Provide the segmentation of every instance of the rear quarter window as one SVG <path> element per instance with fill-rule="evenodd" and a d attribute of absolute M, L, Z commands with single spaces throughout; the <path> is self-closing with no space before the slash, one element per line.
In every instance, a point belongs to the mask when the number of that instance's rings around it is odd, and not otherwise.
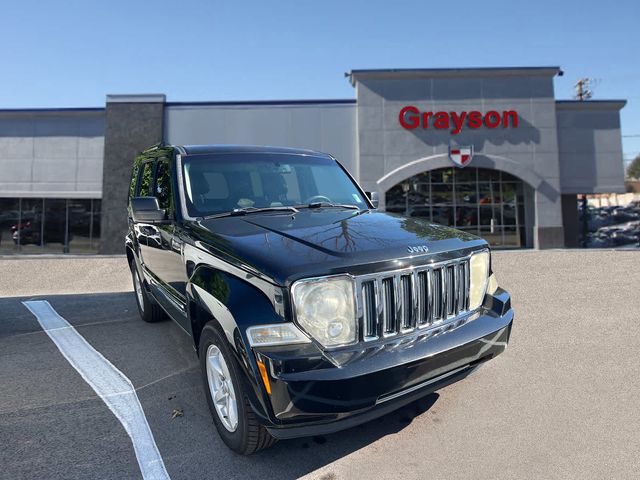
<path fill-rule="evenodd" d="M 140 169 L 141 161 L 138 157 L 134 162 L 130 183 L 129 198 L 135 197 L 137 183 Z"/>
<path fill-rule="evenodd" d="M 141 168 L 139 186 L 137 196 L 154 196 L 153 187 L 153 169 L 154 163 L 150 161 L 142 164 Z"/>

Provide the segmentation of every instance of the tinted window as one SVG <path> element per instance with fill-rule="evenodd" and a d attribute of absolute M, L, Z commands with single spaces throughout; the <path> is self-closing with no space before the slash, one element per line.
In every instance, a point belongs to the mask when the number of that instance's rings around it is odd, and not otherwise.
<path fill-rule="evenodd" d="M 290 154 L 219 154 L 217 155 L 201 155 L 184 157 L 183 167 L 187 205 L 190 215 L 195 216 L 227 212 L 237 208 L 306 205 L 311 202 L 327 202 L 356 205 L 361 208 L 369 207 L 356 186 L 340 166 L 332 158 Z"/>
<path fill-rule="evenodd" d="M 168 161 L 162 159 L 158 164 L 157 168 L 156 179 L 155 196 L 157 197 L 160 208 L 169 211 L 171 210 L 171 180 Z"/>
<path fill-rule="evenodd" d="M 130 198 L 135 196 L 135 190 L 138 178 L 140 167 L 140 161 L 137 157 L 134 163 L 130 184 L 130 189 L 129 194 Z"/>
<path fill-rule="evenodd" d="M 140 176 L 138 192 L 138 196 L 153 196 L 152 188 L 153 178 L 153 162 L 147 162 L 142 165 L 142 169 L 140 173 Z"/>

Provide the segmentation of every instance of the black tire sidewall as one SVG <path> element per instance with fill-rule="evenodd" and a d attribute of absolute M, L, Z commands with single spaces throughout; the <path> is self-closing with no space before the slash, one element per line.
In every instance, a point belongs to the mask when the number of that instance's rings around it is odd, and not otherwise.
<path fill-rule="evenodd" d="M 134 290 L 135 301 L 139 312 L 140 317 L 145 321 L 149 321 L 147 316 L 149 315 L 150 303 L 147 297 L 143 284 L 136 267 L 135 262 L 131 266 L 131 271 Z M 136 282 L 137 280 L 140 284 L 142 292 L 142 299 L 143 305 L 141 306 L 136 290 Z"/>
<path fill-rule="evenodd" d="M 202 330 L 199 346 L 199 355 L 202 378 L 208 405 L 216 428 L 221 438 L 230 449 L 243 455 L 247 449 L 248 442 L 247 407 L 245 400 L 246 395 L 242 385 L 238 364 L 229 347 L 226 339 L 216 325 L 210 322 Z M 212 344 L 216 345 L 220 350 L 228 367 L 236 397 L 238 416 L 238 426 L 234 432 L 228 431 L 222 423 L 215 408 L 209 387 L 206 368 L 206 355 L 208 347 Z"/>

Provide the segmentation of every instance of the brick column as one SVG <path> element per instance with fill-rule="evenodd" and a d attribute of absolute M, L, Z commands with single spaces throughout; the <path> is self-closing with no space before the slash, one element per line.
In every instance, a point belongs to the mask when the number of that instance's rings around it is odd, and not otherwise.
<path fill-rule="evenodd" d="M 115 254 L 124 253 L 124 238 L 127 230 L 126 205 L 132 167 L 134 158 L 143 150 L 163 140 L 164 109 L 165 95 L 107 95 L 103 175 L 101 218 L 101 231 L 100 254 Z"/>

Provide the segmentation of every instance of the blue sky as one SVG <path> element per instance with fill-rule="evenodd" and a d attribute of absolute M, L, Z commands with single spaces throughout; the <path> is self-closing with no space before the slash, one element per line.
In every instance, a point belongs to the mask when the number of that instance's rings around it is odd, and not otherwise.
<path fill-rule="evenodd" d="M 0 36 L 3 69 L 0 75 L 0 108 L 90 106 L 103 106 L 106 93 L 165 93 L 172 101 L 217 100 L 353 98 L 354 92 L 342 73 L 357 68 L 386 68 L 560 65 L 566 74 L 555 81 L 557 98 L 571 98 L 575 81 L 581 77 L 595 78 L 594 95 L 595 99 L 622 98 L 629 100 L 621 115 L 625 158 L 640 154 L 640 37 L 638 30 L 640 4 L 637 0 L 609 1 L 460 1 L 456 2 L 351 0 L 347 1 L 165 1 L 69 1 L 45 2 L 0 0 L 3 21 Z"/>

